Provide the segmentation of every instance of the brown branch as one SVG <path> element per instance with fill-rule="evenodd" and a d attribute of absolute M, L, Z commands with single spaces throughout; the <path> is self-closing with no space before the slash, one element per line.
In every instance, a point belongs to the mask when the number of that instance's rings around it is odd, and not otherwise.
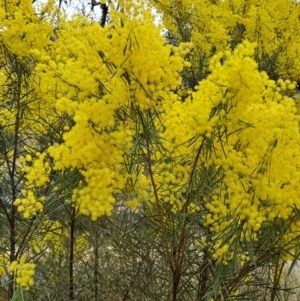
<path fill-rule="evenodd" d="M 184 259 L 185 255 L 185 249 L 187 244 L 187 240 L 185 232 L 187 223 L 188 211 L 188 207 L 190 200 L 191 196 L 191 192 L 193 180 L 196 172 L 196 167 L 204 144 L 205 138 L 203 138 L 196 155 L 190 177 L 187 189 L 187 193 L 186 200 L 182 208 L 183 214 L 184 212 L 184 217 L 178 242 L 175 251 L 175 268 L 173 272 L 173 301 L 177 301 L 177 295 L 181 276 L 181 272 Z"/>
<path fill-rule="evenodd" d="M 108 13 L 108 5 L 104 3 L 105 4 L 100 3 L 100 7 L 102 11 L 102 13 L 100 21 L 100 25 L 103 27 L 105 26 Z"/>
<path fill-rule="evenodd" d="M 15 176 L 17 159 L 18 151 L 19 131 L 20 127 L 21 104 L 22 74 L 22 66 L 18 66 L 21 68 L 17 68 L 17 84 L 15 97 L 16 103 L 16 115 L 14 133 L 14 139 L 13 156 L 12 158 L 11 169 L 9 165 L 9 161 L 8 156 L 6 159 L 10 178 L 11 194 L 11 200 L 10 225 L 11 223 L 10 232 L 10 262 L 15 261 L 16 257 L 16 235 L 15 231 L 16 223 L 16 207 L 14 204 L 16 197 L 16 189 Z M 9 298 L 12 298 L 14 293 L 14 281 L 11 282 L 8 289 L 9 294 Z M 13 276 L 11 276 L 11 280 L 13 280 Z"/>
<path fill-rule="evenodd" d="M 10 226 L 10 230 L 11 229 L 13 228 L 13 224 L 9 213 L 2 199 L 0 199 L 0 206 L 3 210 L 8 221 Z"/>
<path fill-rule="evenodd" d="M 146 148 L 147 152 L 146 154 L 144 153 L 145 156 L 147 161 L 149 174 L 151 182 L 156 203 L 156 205 L 159 216 L 160 223 L 162 231 L 163 239 L 167 256 L 167 259 L 172 273 L 174 273 L 174 267 L 172 261 L 172 256 L 170 248 L 168 244 L 166 230 L 163 218 L 163 212 L 161 207 L 157 189 L 153 174 L 153 172 L 151 162 L 150 144 L 148 140 L 146 138 L 145 144 L 146 142 Z"/>
<path fill-rule="evenodd" d="M 101 4 L 102 3 L 95 1 L 97 0 L 92 0 L 90 4 L 91 4 L 91 10 L 93 11 L 95 6 L 97 6 Z"/>
<path fill-rule="evenodd" d="M 75 237 L 75 223 L 76 209 L 77 208 L 73 207 L 71 209 L 71 217 L 70 232 L 70 236 L 69 255 L 69 299 L 70 301 L 74 300 L 74 257 Z"/>

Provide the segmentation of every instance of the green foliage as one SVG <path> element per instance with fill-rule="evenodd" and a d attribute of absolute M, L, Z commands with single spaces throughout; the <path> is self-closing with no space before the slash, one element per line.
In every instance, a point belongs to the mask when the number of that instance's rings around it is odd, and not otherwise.
<path fill-rule="evenodd" d="M 215 300 L 287 300 L 295 290 L 294 284 L 287 283 L 299 256 L 299 197 L 300 160 L 299 114 L 292 98 L 299 76 L 297 43 L 290 38 L 299 32 L 298 3 L 287 0 L 257 4 L 257 1 L 151 1 L 163 15 L 164 25 L 176 41 L 173 46 L 161 36 L 161 28 L 155 27 L 151 13 L 143 4 L 129 1 L 122 3 L 123 12 L 110 10 L 110 22 L 104 27 L 80 15 L 68 19 L 50 2 L 34 11 L 31 1 L 1 1 L 0 16 L 0 222 L 1 231 L 0 266 L 2 295 L 11 300 Z"/>

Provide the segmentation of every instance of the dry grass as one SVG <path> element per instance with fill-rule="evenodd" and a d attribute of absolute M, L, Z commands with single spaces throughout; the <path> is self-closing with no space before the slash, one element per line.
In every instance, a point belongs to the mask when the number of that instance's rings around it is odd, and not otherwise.
<path fill-rule="evenodd" d="M 295 301 L 299 301 L 300 299 L 300 261 L 298 261 L 295 265 L 290 273 L 289 274 L 290 265 L 291 267 L 291 262 L 289 262 L 285 265 L 284 269 L 283 274 L 284 275 L 282 281 L 283 287 L 287 289 L 286 291 L 284 290 L 280 292 L 281 300 Z"/>

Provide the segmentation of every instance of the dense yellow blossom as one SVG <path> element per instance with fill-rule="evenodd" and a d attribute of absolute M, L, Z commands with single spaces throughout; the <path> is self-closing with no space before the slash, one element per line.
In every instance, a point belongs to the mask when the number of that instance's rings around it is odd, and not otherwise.
<path fill-rule="evenodd" d="M 257 43 L 255 58 L 259 66 L 260 70 L 266 70 L 272 79 L 278 79 L 279 77 L 288 78 L 295 80 L 299 80 L 299 57 L 298 53 L 299 45 L 298 39 L 296 38 L 299 34 L 299 13 L 300 7 L 297 1 L 287 0 L 267 0 L 263 1 L 257 0 L 250 1 L 238 0 L 211 1 L 205 0 L 197 0 L 193 1 L 185 0 L 180 1 L 166 0 L 151 0 L 163 14 L 163 23 L 167 30 L 180 41 L 193 41 L 195 47 L 193 59 L 193 76 L 199 79 L 208 74 L 207 70 L 210 58 L 218 51 L 224 51 L 229 48 L 233 49 L 245 39 Z"/>
<path fill-rule="evenodd" d="M 130 117 L 130 111 L 133 107 L 143 112 L 149 109 L 157 109 L 173 100 L 171 91 L 181 84 L 180 72 L 184 69 L 184 56 L 192 45 L 183 45 L 176 49 L 168 45 L 164 45 L 164 40 L 159 34 L 159 29 L 152 26 L 153 17 L 148 13 L 142 18 L 127 19 L 121 26 L 114 22 L 105 29 L 83 17 L 77 17 L 70 21 L 62 20 L 57 31 L 57 39 L 49 52 L 42 54 L 36 69 L 40 77 L 38 90 L 49 107 L 53 107 L 53 95 L 55 95 L 55 110 L 61 116 L 66 114 L 73 120 L 63 127 L 62 137 L 63 143 L 54 143 L 47 149 L 47 155 L 54 160 L 53 168 L 57 171 L 78 169 L 83 179 L 81 186 L 73 190 L 73 198 L 82 214 L 90 215 L 93 220 L 103 215 L 110 215 L 116 200 L 115 195 L 121 192 L 127 182 L 127 172 L 123 165 L 124 154 L 130 154 L 136 129 Z M 46 165 L 41 170 L 44 175 L 35 172 L 37 167 L 33 162 L 26 176 L 28 184 L 35 181 L 32 175 L 37 174 L 40 181 L 46 181 L 47 176 Z M 142 179 L 138 194 L 142 199 L 146 198 Z M 123 16 L 116 14 L 116 20 Z"/>
<path fill-rule="evenodd" d="M 43 203 L 46 199 L 44 195 L 37 195 L 37 189 L 44 187 L 48 183 L 49 179 L 48 176 L 50 172 L 50 167 L 48 162 L 45 162 L 46 153 L 42 154 L 38 152 L 36 155 L 36 159 L 32 162 L 32 158 L 30 154 L 27 154 L 25 159 L 20 157 L 20 161 L 25 163 L 23 169 L 26 174 L 26 182 L 25 182 L 27 189 L 24 189 L 21 191 L 23 198 L 17 198 L 14 203 L 14 205 L 18 206 L 18 211 L 22 213 L 27 218 L 39 212 L 43 209 Z"/>
<path fill-rule="evenodd" d="M 48 219 L 42 226 L 42 234 L 28 243 L 31 252 L 45 252 L 43 259 L 54 254 L 60 259 L 69 243 L 69 228 L 51 217 L 46 209 L 60 201 L 60 206 L 76 210 L 76 216 L 86 215 L 96 222 L 100 216 L 110 216 L 117 201 L 126 194 L 126 205 L 133 210 L 142 204 L 149 211 L 156 207 L 161 232 L 172 232 L 172 239 L 184 237 L 189 219 L 195 218 L 206 232 L 196 244 L 211 254 L 211 259 L 225 266 L 235 259 L 240 267 L 254 259 L 245 251 L 245 243 L 258 243 L 265 228 L 281 220 L 287 227 L 281 238 L 286 249 L 292 252 L 296 246 L 292 241 L 298 237 L 299 222 L 296 216 L 300 206 L 300 157 L 299 116 L 292 95 L 300 76 L 299 44 L 295 36 L 299 36 L 299 5 L 292 1 L 243 1 L 239 0 L 209 1 L 205 0 L 165 1 L 153 1 L 163 13 L 164 24 L 177 40 L 171 46 L 161 35 L 161 28 L 153 25 L 153 16 L 140 3 L 124 2 L 124 12 L 111 12 L 112 21 L 105 28 L 83 16 L 77 16 L 70 19 L 60 14 L 58 19 L 52 1 L 35 14 L 30 1 L 20 3 L 11 0 L 9 7 L 0 9 L 1 42 L 0 73 L 0 123 L 5 132 L 1 138 L 21 144 L 4 150 L 1 163 L 11 169 L 17 168 L 19 185 L 12 204 L 26 219 L 44 212 Z M 34 264 L 25 262 L 23 258 L 10 262 L 10 271 L 16 274 L 16 282 L 26 289 L 33 284 Z M 86 235 L 78 235 L 75 244 L 75 257 L 80 259 L 89 243 Z M 172 265 L 177 255 L 171 256 L 167 241 L 165 249 Z M 4 256 L 1 260 L 2 272 L 8 267 Z"/>
<path fill-rule="evenodd" d="M 231 231 L 229 225 L 234 224 L 241 228 L 243 235 L 232 238 L 232 245 L 235 240 L 256 240 L 263 224 L 278 218 L 289 220 L 295 207 L 300 208 L 299 198 L 300 192 L 298 183 L 300 176 L 298 162 L 300 162 L 298 117 L 293 99 L 283 96 L 296 87 L 290 80 L 275 82 L 269 79 L 265 72 L 259 72 L 254 57 L 257 45 L 245 42 L 232 51 L 221 52 L 211 60 L 211 73 L 184 102 L 177 101 L 164 111 L 164 129 L 161 135 L 166 152 L 162 154 L 159 150 L 156 156 L 158 162 L 153 166 L 156 185 L 159 189 L 159 198 L 172 205 L 175 210 L 182 210 L 187 203 L 190 214 L 201 209 L 209 212 L 205 217 L 207 226 L 215 236 L 214 257 L 225 263 L 232 258 L 232 251 L 224 240 L 227 240 L 226 230 Z M 190 173 L 196 165 L 195 176 L 201 185 L 196 187 L 191 200 L 187 189 L 194 189 L 190 185 Z M 223 233 L 222 237 L 217 233 Z"/>
<path fill-rule="evenodd" d="M 10 273 L 15 275 L 17 284 L 22 286 L 25 290 L 28 290 L 34 283 L 34 279 L 33 279 L 35 268 L 35 264 L 33 263 L 26 262 L 25 258 L 23 257 L 18 261 L 12 261 L 9 267 Z"/>
<path fill-rule="evenodd" d="M 30 57 L 33 50 L 39 51 L 49 44 L 49 40 L 52 28 L 52 26 L 43 18 L 39 18 L 36 14 L 30 0 L 25 0 L 20 3 L 19 1 L 11 0 L 9 1 L 1 1 L 0 9 L 1 23 L 0 21 L 1 33 L 1 43 L 8 47 L 11 52 L 21 59 L 27 60 Z"/>

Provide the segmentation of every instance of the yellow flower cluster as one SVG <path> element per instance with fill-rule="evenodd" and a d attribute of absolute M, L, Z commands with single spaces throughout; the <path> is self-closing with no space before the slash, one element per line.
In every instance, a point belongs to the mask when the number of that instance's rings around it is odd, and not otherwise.
<path fill-rule="evenodd" d="M 113 192 L 121 191 L 118 189 L 123 188 L 124 182 L 118 174 L 106 168 L 103 169 L 90 169 L 87 171 L 82 171 L 82 175 L 83 175 L 87 183 L 85 186 L 74 190 L 73 198 L 75 199 L 80 212 L 81 213 L 90 216 L 92 220 L 96 220 L 100 216 L 106 215 L 110 215 L 113 209 L 116 200 L 114 196 L 113 197 Z"/>
<path fill-rule="evenodd" d="M 0 26 L 1 34 L 0 43 L 4 45 L 15 55 L 21 60 L 28 60 L 30 57 L 34 59 L 32 56 L 32 50 L 36 49 L 40 50 L 50 44 L 50 37 L 52 29 L 52 25 L 47 22 L 45 18 L 39 18 L 35 12 L 31 0 L 25 0 L 21 3 L 16 0 L 4 1 L 6 0 L 1 0 L 0 5 Z"/>
<path fill-rule="evenodd" d="M 53 95 L 55 95 L 55 112 L 60 116 L 66 115 L 72 120 L 70 128 L 64 127 L 63 141 L 49 146 L 47 153 L 53 160 L 55 171 L 78 170 L 83 178 L 82 185 L 73 190 L 73 199 L 82 214 L 90 215 L 93 220 L 103 215 L 110 215 L 115 201 L 115 195 L 122 190 L 127 182 L 127 173 L 124 167 L 124 154 L 130 154 L 134 135 L 136 131 L 135 124 L 130 118 L 132 109 L 142 112 L 152 109 L 162 110 L 165 105 L 170 108 L 174 101 L 173 92 L 181 83 L 180 73 L 186 64 L 183 59 L 192 45 L 183 43 L 178 49 L 164 44 L 164 40 L 160 35 L 160 29 L 153 26 L 153 18 L 150 13 L 145 12 L 143 18 L 113 12 L 115 21 L 104 29 L 97 24 L 82 17 L 77 17 L 68 22 L 62 18 L 57 33 L 57 39 L 50 51 L 42 53 L 36 71 L 40 77 L 38 91 L 49 108 L 53 108 Z M 141 175 L 136 188 L 139 201 L 146 198 L 143 191 L 145 179 Z M 29 180 L 34 171 L 28 173 Z M 120 25 L 118 19 L 123 19 Z"/>
<path fill-rule="evenodd" d="M 211 75 L 199 84 L 195 91 L 184 102 L 173 99 L 173 102 L 164 104 L 157 127 L 160 131 L 164 151 L 151 144 L 151 154 L 155 161 L 152 166 L 155 185 L 158 189 L 158 199 L 172 205 L 173 212 L 181 211 L 186 204 L 190 215 L 202 209 L 208 212 L 205 217 L 206 225 L 214 235 L 214 241 L 211 245 L 215 258 L 226 264 L 232 257 L 231 245 L 235 245 L 234 239 L 243 241 L 256 240 L 263 223 L 277 218 L 288 219 L 293 210 L 293 206 L 299 206 L 298 197 L 300 193 L 297 183 L 300 175 L 297 163 L 300 158 L 298 118 L 293 100 L 282 95 L 288 94 L 295 88 L 295 84 L 288 80 L 271 81 L 264 72 L 259 72 L 257 63 L 253 59 L 257 45 L 246 41 L 233 51 L 224 51 L 213 57 L 210 67 Z M 191 172 L 196 165 L 195 177 L 203 186 L 192 192 L 190 186 Z M 225 243 L 229 235 L 232 223 L 242 230 L 240 235 Z M 238 255 L 241 262 L 249 260 L 241 248 Z M 197 154 L 203 145 L 203 149 L 197 159 Z M 194 199 L 188 199 L 192 193 Z M 217 234 L 222 233 L 225 235 L 221 237 Z M 153 200 L 157 197 L 153 194 Z"/>
<path fill-rule="evenodd" d="M 299 191 L 297 183 L 300 175 L 297 163 L 300 160 L 298 118 L 295 114 L 295 106 L 292 99 L 282 96 L 279 92 L 282 87 L 291 89 L 295 87 L 288 81 L 276 86 L 275 82 L 269 80 L 264 73 L 258 73 L 255 62 L 248 56 L 253 52 L 251 44 L 246 43 L 237 47 L 232 56 L 226 58 L 225 63 L 214 68 L 207 80 L 226 88 L 226 92 L 221 102 L 233 108 L 227 113 L 223 112 L 215 130 L 225 131 L 230 135 L 225 135 L 216 139 L 215 149 L 212 160 L 218 167 L 224 177 L 222 186 L 216 190 L 212 197 L 208 197 L 206 207 L 210 212 L 207 216 L 207 223 L 213 232 L 217 233 L 227 228 L 230 224 L 235 222 L 242 227 L 244 235 L 241 239 L 257 239 L 257 235 L 264 221 L 271 221 L 277 218 L 288 219 L 292 213 L 294 206 L 299 207 Z M 206 85 L 205 80 L 201 85 Z"/>
<path fill-rule="evenodd" d="M 34 275 L 35 268 L 35 264 L 33 263 L 26 262 L 25 258 L 23 257 L 18 261 L 13 261 L 10 265 L 9 269 L 10 273 L 15 275 L 16 279 L 16 283 L 20 285 L 26 290 L 28 290 L 34 283 L 33 275 Z"/>
<path fill-rule="evenodd" d="M 141 3 L 135 5 L 128 0 L 124 13 L 112 12 L 113 22 L 104 28 L 84 17 L 75 17 L 71 21 L 61 16 L 58 21 L 58 29 L 54 31 L 44 18 L 38 18 L 27 0 L 19 6 L 12 0 L 10 12 L 0 9 L 2 35 L 0 39 L 20 61 L 35 64 L 35 80 L 30 87 L 35 93 L 29 97 L 26 89 L 22 89 L 22 101 L 30 103 L 24 110 L 22 128 L 27 137 L 49 136 L 46 143 L 28 142 L 34 148 L 40 147 L 43 151 L 38 153 L 24 147 L 24 157 L 17 158 L 25 179 L 22 194 L 14 203 L 26 218 L 42 211 L 45 199 L 43 188 L 58 174 L 65 178 L 72 174 L 77 176 L 75 188 L 70 186 L 65 202 L 72 202 L 80 214 L 88 215 L 94 220 L 103 215 L 111 215 L 117 196 L 127 188 L 132 199 L 126 204 L 132 208 L 149 199 L 166 205 L 174 213 L 195 214 L 200 213 L 212 235 L 207 245 L 214 251 L 214 258 L 224 263 L 232 259 L 234 242 L 257 240 L 263 224 L 278 219 L 287 220 L 300 205 L 300 177 L 299 122 L 294 101 L 288 97 L 296 86 L 293 80 L 299 78 L 300 63 L 297 42 L 291 38 L 299 35 L 297 21 L 300 6 L 292 1 L 226 0 L 222 1 L 186 0 L 172 9 L 172 2 L 164 0 L 158 8 L 164 11 L 165 22 L 193 43 L 181 43 L 178 47 L 166 45 L 149 11 L 141 12 Z M 191 53 L 200 57 L 191 59 L 192 67 L 203 65 L 205 77 L 197 86 L 185 90 L 181 74 L 191 65 L 184 60 Z M 59 251 L 63 244 L 59 237 L 63 235 L 60 223 L 52 223 L 44 240 Z M 0 124 L 14 124 L 13 113 L 8 109 L 0 111 Z M 0 84 L 9 84 L 7 69 L 0 74 Z M 239 258 L 241 262 L 249 260 L 239 243 Z M 230 238 L 231 225 L 235 226 L 241 234 Z M 189 16 L 185 25 L 176 22 L 184 16 Z M 22 272 L 22 262 L 11 264 Z M 55 42 L 51 42 L 50 35 L 54 36 Z M 1 92 L 1 104 L 5 101 Z"/>
<path fill-rule="evenodd" d="M 46 199 L 45 195 L 38 195 L 37 191 L 48 183 L 49 179 L 48 177 L 50 173 L 50 167 L 49 163 L 45 159 L 47 154 L 36 152 L 36 159 L 32 161 L 32 157 L 29 154 L 25 157 L 20 158 L 20 163 L 23 163 L 23 171 L 25 175 L 26 180 L 25 181 L 26 189 L 22 189 L 21 191 L 23 198 L 17 198 L 14 203 L 15 206 L 18 206 L 18 211 L 22 213 L 26 219 L 27 218 L 38 213 L 42 211 L 43 207 L 43 204 Z"/>
<path fill-rule="evenodd" d="M 4 254 L 0 254 L 0 274 L 1 278 L 3 276 L 7 273 L 9 262 L 9 254 L 7 253 L 2 253 Z"/>
<path fill-rule="evenodd" d="M 13 1 L 1 1 L 0 10 L 0 27 L 1 31 L 0 44 L 0 82 L 1 86 L 0 93 L 0 100 L 1 108 L 0 117 L 1 129 L 4 129 L 3 135 L 1 139 L 6 139 L 5 146 L 7 148 L 6 159 L 6 165 L 16 165 L 18 176 L 26 174 L 24 182 L 26 186 L 21 192 L 23 197 L 16 199 L 14 205 L 18 206 L 19 211 L 23 213 L 25 217 L 29 217 L 41 211 L 45 196 L 37 194 L 37 191 L 46 184 L 49 171 L 49 165 L 44 161 L 45 156 L 38 153 L 34 156 L 38 157 L 33 162 L 30 154 L 34 152 L 34 149 L 41 149 L 42 147 L 39 137 L 49 131 L 45 128 L 45 124 L 55 126 L 49 114 L 49 108 L 45 108 L 42 104 L 40 99 L 35 92 L 36 79 L 33 70 L 40 53 L 52 43 L 50 39 L 53 27 L 43 16 L 39 17 L 32 6 L 32 2 L 26 0 L 21 2 L 12 0 Z M 24 157 L 19 155 L 24 153 Z M 42 120 L 47 122 L 43 124 Z"/>
<path fill-rule="evenodd" d="M 199 67 L 205 74 L 207 71 L 208 61 L 215 53 L 229 49 L 233 49 L 244 40 L 248 40 L 257 43 L 256 54 L 256 60 L 259 64 L 260 70 L 268 70 L 268 74 L 274 79 L 279 77 L 288 78 L 295 80 L 299 80 L 299 66 L 300 62 L 298 53 L 299 45 L 297 38 L 300 32 L 299 23 L 299 16 L 300 8 L 297 1 L 287 0 L 267 0 L 263 1 L 259 0 L 230 0 L 218 1 L 196 0 L 195 1 L 185 0 L 178 2 L 167 0 L 158 1 L 152 0 L 152 1 L 163 15 L 163 23 L 166 28 L 181 41 L 192 41 L 196 49 L 193 64 L 195 72 Z"/>

